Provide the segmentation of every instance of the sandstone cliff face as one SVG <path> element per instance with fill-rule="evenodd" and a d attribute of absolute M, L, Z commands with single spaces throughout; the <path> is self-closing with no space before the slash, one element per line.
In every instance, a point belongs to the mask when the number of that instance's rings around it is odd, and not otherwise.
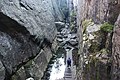
<path fill-rule="evenodd" d="M 117 63 L 119 64 L 120 63 L 115 61 L 118 61 L 119 59 L 114 57 L 113 63 L 112 63 L 111 58 L 111 52 L 114 56 L 115 51 L 118 51 L 114 47 L 117 44 L 115 43 L 113 47 L 112 45 L 112 31 L 112 27 L 111 27 L 111 31 L 103 31 L 101 28 L 105 22 L 107 22 L 114 25 L 115 21 L 116 23 L 117 18 L 120 13 L 119 6 L 120 6 L 119 2 L 120 2 L 119 0 L 78 0 L 78 4 L 82 4 L 77 6 L 78 9 L 77 14 L 77 24 L 79 27 L 78 33 L 79 39 L 79 45 L 80 43 L 79 49 L 80 47 L 79 54 L 79 63 L 77 75 L 77 80 L 114 80 L 120 80 L 119 75 L 117 79 L 111 79 L 111 74 L 112 76 L 114 71 L 115 70 L 111 71 L 112 64 L 113 64 L 114 64 L 114 69 L 118 70 L 118 64 L 115 68 L 116 63 Z M 113 34 L 116 36 L 113 38 L 113 42 L 116 40 L 114 39 L 118 40 L 118 38 L 117 34 Z M 115 73 L 117 78 L 117 73 L 119 73 L 119 71 Z M 113 50 L 115 50 L 112 53 L 112 46 L 113 48 Z M 117 24 L 119 24 L 118 21 Z M 108 25 L 111 26 L 112 26 L 113 25 Z M 116 28 L 117 30 L 119 29 L 117 28 Z M 117 42 L 118 45 L 119 42 Z M 116 62 L 115 65 L 114 62 Z M 114 76 L 115 78 L 115 75 Z"/>
<path fill-rule="evenodd" d="M 57 44 L 56 43 L 55 38 L 57 30 L 55 25 L 55 21 L 63 21 L 64 16 L 65 12 L 61 9 L 68 7 L 64 6 L 60 7 L 60 5 L 56 5 L 59 3 L 64 5 L 66 4 L 66 0 L 60 0 L 60 2 L 59 2 L 56 0 L 50 1 L 52 0 L 1 0 L 0 3 L 0 80 L 11 80 L 9 79 L 16 80 L 24 80 L 29 77 L 32 77 L 37 80 L 40 80 L 47 65 L 47 64 L 52 56 L 52 51 L 54 50 L 55 52 Z"/>

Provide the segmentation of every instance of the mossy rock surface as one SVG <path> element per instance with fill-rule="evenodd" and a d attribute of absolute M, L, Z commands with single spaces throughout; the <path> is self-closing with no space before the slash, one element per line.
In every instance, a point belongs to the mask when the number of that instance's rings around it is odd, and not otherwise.
<path fill-rule="evenodd" d="M 91 42 L 91 45 L 88 50 L 89 50 L 90 53 L 94 53 L 98 51 L 99 51 L 99 44 L 96 42 Z"/>
<path fill-rule="evenodd" d="M 100 29 L 105 32 L 112 32 L 113 30 L 113 25 L 112 25 L 107 22 L 106 22 L 103 24 L 102 25 Z"/>
<path fill-rule="evenodd" d="M 88 64 L 85 64 L 83 75 L 84 80 L 108 80 L 107 71 L 108 64 L 103 62 L 104 59 L 99 57 L 103 57 L 101 56 L 105 54 L 107 55 L 108 54 L 108 50 L 106 49 L 101 49 L 100 51 L 92 54 L 92 56 L 88 56 L 87 60 L 88 58 Z"/>

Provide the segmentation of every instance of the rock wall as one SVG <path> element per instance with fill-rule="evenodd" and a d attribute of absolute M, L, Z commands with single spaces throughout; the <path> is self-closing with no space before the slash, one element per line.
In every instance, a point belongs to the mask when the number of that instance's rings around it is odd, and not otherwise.
<path fill-rule="evenodd" d="M 114 33 L 113 43 L 112 41 L 112 39 L 113 31 L 112 31 L 114 23 L 119 24 L 119 18 L 117 22 L 117 19 L 120 13 L 119 11 L 120 7 L 120 1 L 118 0 L 78 0 L 77 11 L 77 22 L 78 28 L 79 44 L 79 65 L 77 68 L 77 76 L 76 80 L 119 80 L 120 79 L 118 75 L 119 75 L 119 65 L 115 65 L 118 64 L 119 64 L 118 57 L 114 57 L 114 60 L 112 59 L 112 55 L 116 56 L 115 55 L 114 53 L 119 54 L 115 51 L 120 51 L 116 49 L 118 48 L 114 48 L 119 42 L 118 37 L 116 33 Z M 115 28 L 115 30 L 120 30 L 117 28 Z M 113 75 L 114 79 L 110 76 Z M 116 39 L 118 42 L 116 43 L 115 44 Z M 114 51 L 112 53 L 112 47 Z M 117 63 L 114 63 L 115 61 Z M 105 26 L 108 25 L 107 27 Z M 104 25 L 104 30 L 103 28 Z M 111 61 L 113 60 L 113 62 Z M 113 47 L 112 45 L 113 44 Z M 113 65 L 114 64 L 114 67 Z M 115 69 L 117 70 L 114 70 Z M 116 76 L 116 79 L 115 78 Z"/>
<path fill-rule="evenodd" d="M 57 44 L 55 39 L 57 31 L 55 24 L 56 21 L 64 21 L 65 15 L 64 16 L 65 12 L 61 9 L 66 8 L 67 10 L 67 7 L 58 5 L 58 1 L 56 0 L 11 0 L 1 0 L 0 3 L 0 80 L 24 80 L 30 77 L 32 77 L 36 80 L 40 80 L 47 65 L 47 64 L 52 56 L 52 52 L 57 50 Z M 66 0 L 60 0 L 60 2 L 59 3 L 64 5 L 66 4 Z"/>
<path fill-rule="evenodd" d="M 119 33 L 120 35 L 119 31 L 120 33 L 120 14 L 115 24 L 115 27 L 113 37 L 113 41 L 112 39 L 113 42 L 112 53 L 113 65 L 112 63 L 113 67 L 112 72 L 113 73 L 112 80 L 119 80 L 120 78 L 120 55 L 119 51 L 120 45 L 119 47 L 120 42 L 118 41 L 120 41 L 119 37 L 120 39 Z"/>
<path fill-rule="evenodd" d="M 113 60 L 112 65 L 112 79 L 110 80 L 119 80 L 120 78 L 120 60 L 119 56 L 120 58 L 119 50 L 120 46 L 118 45 L 120 44 L 119 39 L 119 34 L 120 20 L 120 0 L 116 1 L 118 2 L 113 2 L 113 6 L 112 4 L 111 9 L 112 9 L 111 14 L 112 16 L 109 18 L 111 22 L 116 23 L 114 25 L 115 27 L 114 28 L 112 42 L 112 62 Z"/>

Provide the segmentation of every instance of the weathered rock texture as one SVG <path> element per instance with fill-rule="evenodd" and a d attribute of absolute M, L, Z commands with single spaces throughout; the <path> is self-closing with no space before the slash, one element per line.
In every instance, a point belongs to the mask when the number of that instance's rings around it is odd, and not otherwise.
<path fill-rule="evenodd" d="M 120 45 L 119 47 L 120 43 L 120 14 L 116 23 L 115 22 L 115 27 L 113 37 L 113 46 L 112 55 L 113 59 L 112 57 L 113 61 L 113 65 L 112 63 L 113 67 L 112 71 L 113 73 L 112 80 L 119 80 L 120 78 Z"/>
<path fill-rule="evenodd" d="M 97 66 L 101 63 L 94 62 L 93 63 L 91 59 L 89 62 L 90 55 L 93 55 L 92 53 L 94 53 L 98 52 L 100 50 L 99 47 L 100 45 L 101 43 L 102 37 L 100 40 L 101 35 L 97 35 L 99 34 L 100 26 L 100 22 L 101 23 L 107 20 L 108 19 L 104 19 L 107 17 L 108 11 L 107 12 L 108 8 L 108 4 L 107 0 L 98 0 L 100 1 L 96 0 L 78 0 L 78 3 L 82 5 L 79 5 L 78 8 L 78 14 L 77 12 L 78 18 L 77 20 L 79 28 L 78 33 L 80 40 L 79 38 L 80 48 L 79 54 L 80 54 L 79 60 L 80 59 L 78 70 L 79 70 L 77 74 L 78 75 L 77 80 L 90 80 L 95 79 L 95 80 L 97 79 L 96 75 L 93 75 L 97 73 L 99 76 L 99 71 L 95 70 L 95 71 L 92 75 L 91 72 L 92 74 L 92 69 L 96 68 L 98 69 L 100 68 L 98 67 L 99 68 L 95 67 Z M 97 49 L 96 50 L 92 50 L 93 47 L 93 49 L 95 48 Z M 97 48 L 95 47 L 98 47 L 99 48 Z M 88 68 L 87 70 L 85 69 Z M 99 22 L 99 26 L 98 24 Z M 86 25 L 87 23 L 87 27 Z M 97 32 L 98 34 L 96 34 Z M 94 56 L 92 56 L 94 57 L 96 56 Z M 96 65 L 94 65 L 95 63 Z M 97 54 L 94 54 L 95 55 Z M 94 77 L 91 77 L 92 76 Z"/>
<path fill-rule="evenodd" d="M 32 77 L 36 80 L 40 80 L 47 65 L 47 64 L 52 56 L 52 51 L 56 51 L 56 46 L 57 46 L 55 38 L 57 30 L 55 25 L 55 21 L 63 21 L 65 17 L 64 14 L 66 14 L 65 10 L 61 10 L 64 8 L 67 9 L 67 6 L 64 6 L 66 3 L 67 5 L 66 0 L 56 0 L 10 0 L 1 0 L 0 3 L 0 80 L 24 80 L 27 78 Z M 63 5 L 62 7 L 60 6 Z"/>
<path fill-rule="evenodd" d="M 78 0 L 77 13 L 77 25 L 80 27 L 78 27 L 79 45 L 80 43 L 79 50 L 79 64 L 77 72 L 77 80 L 119 80 L 120 78 L 119 76 L 118 76 L 120 72 L 119 69 L 119 56 L 118 54 L 119 50 L 119 46 L 116 47 L 116 45 L 119 45 L 119 35 L 116 33 L 114 33 L 113 43 L 112 42 L 112 32 L 106 32 L 101 30 L 101 24 L 102 26 L 104 22 L 109 22 L 109 23 L 114 25 L 115 21 L 118 26 L 119 26 L 119 18 L 117 22 L 117 19 L 120 13 L 120 0 Z M 119 28 L 115 28 L 115 32 L 118 32 L 119 34 Z M 111 52 L 114 57 L 113 61 L 112 63 Z M 113 75 L 113 78 L 111 78 L 111 75 Z M 113 52 L 112 53 L 112 49 L 113 47 Z M 113 44 L 113 46 L 111 45 Z"/>
<path fill-rule="evenodd" d="M 80 20 L 85 20 L 83 19 L 88 18 L 93 19 L 94 22 L 99 23 L 103 22 L 107 19 L 104 19 L 107 17 L 108 11 L 108 0 L 98 0 L 100 1 L 96 0 L 85 0 L 87 1 L 83 0 L 79 0 L 79 4 L 82 4 L 77 7 L 79 8 L 78 12 L 79 10 L 78 14 L 80 15 L 78 15 L 80 18 Z"/>

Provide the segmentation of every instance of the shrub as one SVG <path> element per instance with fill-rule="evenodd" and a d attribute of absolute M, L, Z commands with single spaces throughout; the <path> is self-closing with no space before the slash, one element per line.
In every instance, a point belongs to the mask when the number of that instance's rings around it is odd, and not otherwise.
<path fill-rule="evenodd" d="M 107 22 L 103 23 L 105 24 L 102 24 L 100 28 L 101 30 L 109 33 L 113 31 L 113 25 L 112 25 Z"/>

